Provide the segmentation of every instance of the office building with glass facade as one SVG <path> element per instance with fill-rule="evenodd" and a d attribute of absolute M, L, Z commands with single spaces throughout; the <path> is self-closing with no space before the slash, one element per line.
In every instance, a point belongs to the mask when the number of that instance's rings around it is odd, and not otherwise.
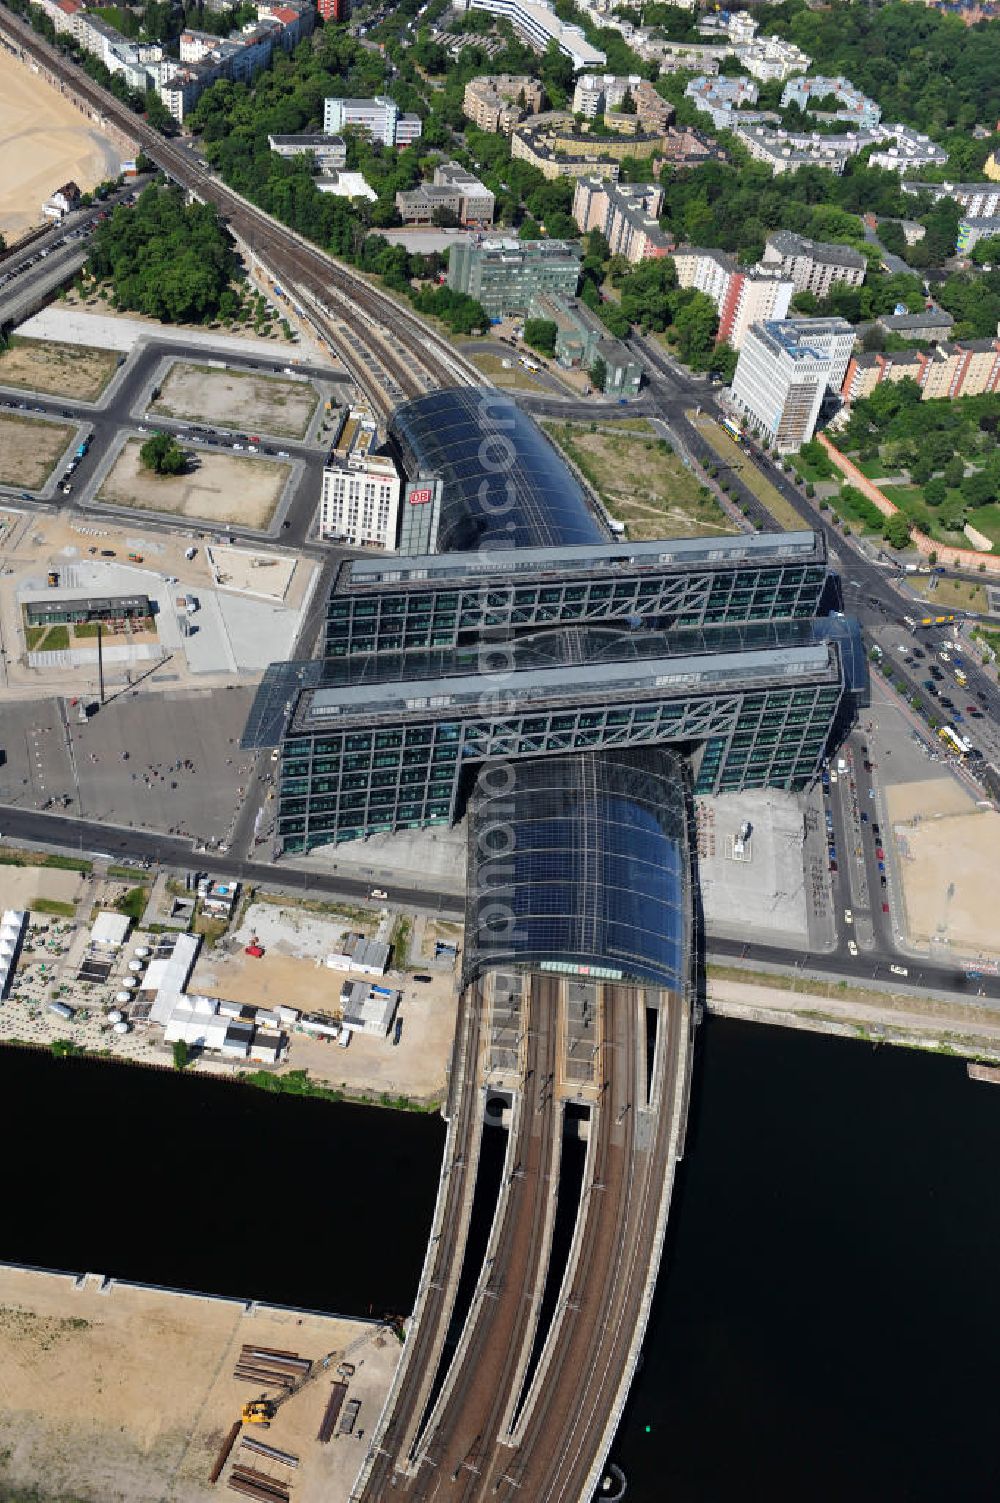
<path fill-rule="evenodd" d="M 461 815 L 477 774 L 494 761 L 523 762 L 662 745 L 690 758 L 696 791 L 718 792 L 760 787 L 802 788 L 814 778 L 833 734 L 867 695 L 866 664 L 856 626 L 842 617 L 818 617 L 828 576 L 822 540 L 810 532 L 632 543 L 611 541 L 576 479 L 532 420 L 499 392 L 437 391 L 397 410 L 390 429 L 405 474 L 434 477 L 440 488 L 440 555 L 356 560 L 342 565 L 330 594 L 323 658 L 269 668 L 255 702 L 243 744 L 282 747 L 277 833 L 284 850 L 296 851 L 382 832 L 451 822 Z"/>

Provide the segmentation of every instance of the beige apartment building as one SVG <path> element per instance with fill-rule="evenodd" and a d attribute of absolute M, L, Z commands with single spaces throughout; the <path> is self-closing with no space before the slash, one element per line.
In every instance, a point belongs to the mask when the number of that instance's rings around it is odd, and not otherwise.
<path fill-rule="evenodd" d="M 528 116 L 541 112 L 544 97 L 541 84 L 529 75 L 508 75 L 504 74 L 474 78 L 467 83 L 463 99 L 463 112 L 479 130 L 510 135 L 515 125 Z"/>

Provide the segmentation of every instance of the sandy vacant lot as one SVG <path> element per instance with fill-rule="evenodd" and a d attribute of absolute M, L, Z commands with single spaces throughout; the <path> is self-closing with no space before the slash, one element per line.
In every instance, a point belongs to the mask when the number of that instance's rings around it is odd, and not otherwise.
<path fill-rule="evenodd" d="M 17 337 L 9 350 L 0 353 L 0 385 L 51 394 L 68 396 L 78 401 L 94 400 L 100 395 L 118 365 L 118 357 L 114 351 Z"/>
<path fill-rule="evenodd" d="M 934 779 L 892 787 L 889 791 L 889 805 L 901 873 L 908 935 L 915 944 L 944 943 L 959 957 L 1000 955 L 1000 933 L 996 920 L 996 853 L 1000 839 L 1000 812 L 979 809 L 953 779 Z"/>
<path fill-rule="evenodd" d="M 4 164 L 0 179 L 0 231 L 13 239 L 42 221 L 41 205 L 61 184 L 73 179 L 83 191 L 120 172 L 121 154 L 68 99 L 25 64 L 0 48 L 0 158 Z"/>
<path fill-rule="evenodd" d="M 369 1332 L 371 1337 L 350 1356 L 357 1369 L 348 1393 L 362 1402 L 358 1425 L 369 1432 L 383 1402 L 401 1348 L 394 1337 L 362 1322 L 167 1293 L 114 1284 L 102 1292 L 100 1279 L 91 1275 L 80 1289 L 71 1277 L 4 1268 L 0 1270 L 0 1410 L 6 1419 L 0 1456 L 0 1495 L 45 1503 L 201 1503 L 232 1496 L 223 1480 L 213 1489 L 208 1478 L 221 1444 L 245 1401 L 259 1396 L 260 1388 L 231 1376 L 243 1342 L 290 1350 L 317 1361 Z M 330 1389 L 331 1369 L 286 1402 L 266 1435 L 267 1441 L 300 1457 L 300 1468 L 290 1473 L 296 1503 L 347 1499 L 364 1454 L 364 1442 L 339 1437 L 322 1446 L 315 1439 Z M 248 1452 L 235 1453 L 246 1465 Z"/>
<path fill-rule="evenodd" d="M 73 426 L 5 413 L 0 415 L 0 484 L 20 486 L 28 490 L 38 490 L 43 486 L 73 432 Z"/>
<path fill-rule="evenodd" d="M 178 360 L 162 383 L 160 397 L 150 410 L 170 417 L 195 421 L 236 430 L 297 438 L 305 435 L 319 400 L 318 393 L 312 384 L 265 375 L 243 374 Z"/>
<path fill-rule="evenodd" d="M 0 909 L 31 909 L 39 899 L 58 902 L 75 903 L 83 894 L 85 884 L 79 872 L 54 868 L 8 866 L 0 864 Z"/>
<path fill-rule="evenodd" d="M 288 464 L 202 451 L 191 456 L 194 467 L 189 473 L 174 477 L 158 476 L 142 468 L 140 458 L 141 440 L 128 440 L 103 485 L 98 499 L 108 503 L 168 513 L 218 524 L 237 524 L 262 530 L 269 526 L 289 473 Z"/>

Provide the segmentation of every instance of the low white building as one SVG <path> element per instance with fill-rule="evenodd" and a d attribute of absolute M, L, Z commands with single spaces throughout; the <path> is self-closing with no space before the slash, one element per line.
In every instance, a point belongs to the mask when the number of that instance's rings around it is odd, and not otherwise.
<path fill-rule="evenodd" d="M 342 989 L 341 998 L 344 1025 L 356 1031 L 384 1037 L 388 1034 L 393 1022 L 401 995 L 398 991 L 383 987 L 371 986 L 364 982 L 347 982 Z"/>
<path fill-rule="evenodd" d="M 341 950 L 328 954 L 325 963 L 328 968 L 346 972 L 354 972 L 361 975 L 378 976 L 384 975 L 388 966 L 390 947 L 387 943 L 366 937 L 361 934 L 350 934 L 345 937 Z"/>
<path fill-rule="evenodd" d="M 127 916 L 109 911 L 100 911 L 94 921 L 91 931 L 91 944 L 100 949 L 107 950 L 117 950 L 123 946 L 128 936 L 130 921 Z"/>
<path fill-rule="evenodd" d="M 18 910 L 5 910 L 0 921 L 0 999 L 6 997 L 11 983 L 28 917 L 27 911 Z"/>

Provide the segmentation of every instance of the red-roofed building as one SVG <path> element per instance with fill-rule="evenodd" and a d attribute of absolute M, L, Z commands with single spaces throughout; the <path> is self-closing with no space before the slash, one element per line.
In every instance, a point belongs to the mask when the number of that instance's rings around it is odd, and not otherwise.
<path fill-rule="evenodd" d="M 350 7 L 349 0 L 317 0 L 317 13 L 327 22 L 341 22 L 346 21 L 350 13 Z"/>

